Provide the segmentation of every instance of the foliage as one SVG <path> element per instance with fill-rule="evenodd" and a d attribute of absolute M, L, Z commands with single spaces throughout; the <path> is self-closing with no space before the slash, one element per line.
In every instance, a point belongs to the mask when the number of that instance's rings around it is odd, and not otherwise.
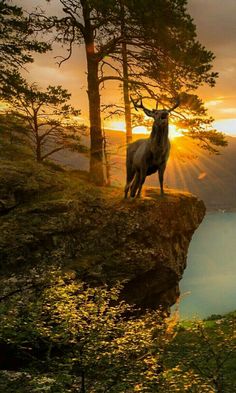
<path fill-rule="evenodd" d="M 36 84 L 29 85 L 18 73 L 14 73 L 8 76 L 4 83 L 1 93 L 1 98 L 7 102 L 12 109 L 12 116 L 19 118 L 19 121 L 27 124 L 25 135 L 29 140 L 37 161 L 42 161 L 60 150 L 67 148 L 80 152 L 85 152 L 85 148 L 81 143 L 81 131 L 86 128 L 78 123 L 77 118 L 80 112 L 68 104 L 71 95 L 67 91 L 60 86 L 50 86 L 44 91 L 40 90 Z"/>
<path fill-rule="evenodd" d="M 164 91 L 175 94 L 183 89 L 186 91 L 192 91 L 204 83 L 213 86 L 218 75 L 216 72 L 212 72 L 212 62 L 214 59 L 214 54 L 206 49 L 197 39 L 196 27 L 187 9 L 188 0 L 163 0 L 156 2 L 154 8 L 151 0 L 144 1 L 132 0 L 127 0 L 127 9 L 130 2 L 132 6 L 129 9 L 134 20 L 139 27 L 139 34 L 144 42 L 146 38 L 146 45 L 137 55 L 142 64 L 143 71 L 143 75 L 147 76 L 154 80 L 160 87 Z"/>
<path fill-rule="evenodd" d="M 212 153 L 218 153 L 217 147 L 227 145 L 223 134 L 212 129 L 212 118 L 208 116 L 203 102 L 193 91 L 203 84 L 207 84 L 211 87 L 215 85 L 218 74 L 212 71 L 212 62 L 215 56 L 197 41 L 196 27 L 187 11 L 187 1 L 177 0 L 173 1 L 163 0 L 153 3 L 153 1 L 143 1 L 127 0 L 119 3 L 123 4 L 123 29 L 121 25 L 122 44 L 118 43 L 116 52 L 110 56 L 110 60 L 106 57 L 101 64 L 101 70 L 104 75 L 103 80 L 115 79 L 123 81 L 127 96 L 129 92 L 153 100 L 165 107 L 170 106 L 172 97 L 180 96 L 181 104 L 173 120 L 180 130 L 199 143 L 199 145 Z M 124 93 L 126 119 L 130 104 Z M 110 113 L 112 114 L 122 113 L 120 108 L 116 106 Z M 107 74 L 109 70 L 108 66 L 117 72 L 117 76 Z M 122 74 L 121 69 L 125 62 L 127 67 L 126 76 Z M 132 119 L 132 126 L 137 125 L 137 119 L 133 114 Z M 124 41 L 126 46 L 125 53 L 123 49 Z"/>
<path fill-rule="evenodd" d="M 120 300 L 121 285 L 112 288 L 104 287 L 93 288 L 77 280 L 74 271 L 62 274 L 58 268 L 49 271 L 43 267 L 31 270 L 29 275 L 23 275 L 17 279 L 13 276 L 5 283 L 4 292 L 0 299 L 1 308 L 0 343 L 5 343 L 2 359 L 12 353 L 11 364 L 18 361 L 18 371 L 5 371 L 0 373 L 0 384 L 7 393 L 11 389 L 24 392 L 80 392 L 85 393 L 116 392 L 195 393 L 234 392 L 235 360 L 235 314 L 230 314 L 220 320 L 174 324 L 158 312 L 147 312 L 142 315 L 129 305 Z"/>
<path fill-rule="evenodd" d="M 127 141 L 130 142 L 132 133 L 131 128 L 131 115 L 129 97 L 129 91 L 134 92 L 147 98 L 158 99 L 164 106 L 168 106 L 173 98 L 182 93 L 189 95 L 187 111 L 187 116 L 183 106 L 179 118 L 185 121 L 185 130 L 190 130 L 189 136 L 198 141 L 201 146 L 214 153 L 219 151 L 214 146 L 225 146 L 224 135 L 212 131 L 210 125 L 212 120 L 207 115 L 202 103 L 197 112 L 192 99 L 192 91 L 205 83 L 213 87 L 218 74 L 212 71 L 213 53 L 200 44 L 197 38 L 195 25 L 187 10 L 187 0 L 138 1 L 134 0 L 85 1 L 65 0 L 61 2 L 61 16 L 55 14 L 51 16 L 40 10 L 36 10 L 33 15 L 35 31 L 53 32 L 56 41 L 67 47 L 67 53 L 60 59 L 59 64 L 69 59 L 77 45 L 84 45 L 87 60 L 91 147 L 90 173 L 95 182 L 100 185 L 104 183 L 103 168 L 101 164 L 103 160 L 103 138 L 101 128 L 101 109 L 99 92 L 105 82 L 111 80 L 123 83 L 123 90 L 125 105 L 125 115 L 127 126 Z M 116 105 L 111 113 L 120 113 L 120 107 Z M 190 112 L 194 119 L 194 129 L 192 123 L 188 121 Z M 104 107 L 111 109 L 112 103 Z"/>
<path fill-rule="evenodd" d="M 12 159 L 27 158 L 32 156 L 32 152 L 31 152 L 28 139 L 27 140 L 28 126 L 24 120 L 10 112 L 4 111 L 1 113 L 0 111 L 0 152 L 1 158 L 8 159 Z"/>
<path fill-rule="evenodd" d="M 192 380 L 193 385 L 189 391 L 197 392 L 203 390 L 197 390 L 196 380 L 202 381 L 206 392 L 230 393 L 234 391 L 236 387 L 236 325 L 235 327 L 236 317 L 235 313 L 231 313 L 223 317 L 216 319 L 209 318 L 207 321 L 193 321 L 184 326 L 180 323 L 177 329 L 177 333 L 169 348 L 169 353 L 166 359 L 167 363 L 173 367 L 176 383 L 184 392 L 183 384 Z M 188 381 L 187 375 L 192 376 Z"/>
<path fill-rule="evenodd" d="M 21 7 L 11 4 L 11 1 L 7 0 L 2 0 L 0 3 L 0 66 L 0 82 L 2 82 L 9 73 L 21 67 L 26 63 L 34 61 L 33 60 L 31 52 L 43 53 L 49 49 L 51 46 L 44 42 L 40 42 L 35 39 L 33 30 L 31 28 L 29 19 L 25 16 Z"/>
<path fill-rule="evenodd" d="M 211 117 L 209 117 L 202 101 L 197 95 L 188 93 L 182 93 L 180 97 L 181 97 L 181 106 L 182 112 L 176 115 L 173 122 L 179 130 L 181 130 L 183 135 L 190 138 L 197 143 L 200 147 L 204 149 L 210 153 L 217 154 L 220 152 L 219 147 L 226 147 L 228 144 L 224 134 L 212 128 L 212 123 L 214 119 Z"/>
<path fill-rule="evenodd" d="M 27 284 L 26 291 L 22 290 L 14 295 L 2 309 L 4 313 L 0 332 L 1 340 L 20 349 L 25 358 L 30 355 L 32 366 L 54 372 L 56 371 L 62 375 L 75 375 L 75 385 L 80 386 L 82 392 L 124 392 L 127 388 L 131 391 L 149 391 L 149 386 L 157 386 L 161 370 L 162 354 L 165 343 L 165 324 L 161 319 L 159 313 L 155 312 L 137 317 L 131 315 L 135 311 L 124 302 L 119 300 L 120 286 L 115 287 L 110 289 L 106 287 L 92 288 L 67 276 L 62 277 L 53 273 L 50 280 L 43 283 L 38 280 L 31 285 Z"/>

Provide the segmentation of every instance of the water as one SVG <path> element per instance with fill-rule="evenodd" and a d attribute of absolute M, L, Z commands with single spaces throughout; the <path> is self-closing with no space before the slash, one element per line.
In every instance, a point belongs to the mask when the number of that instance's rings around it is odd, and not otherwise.
<path fill-rule="evenodd" d="M 203 222 L 195 233 L 191 242 L 188 255 L 188 263 L 182 280 L 180 284 L 181 294 L 180 307 L 180 314 L 181 318 L 206 317 L 212 314 L 222 314 L 231 311 L 236 310 L 236 213 L 229 212 L 225 213 L 216 212 L 218 213 L 208 213 Z"/>

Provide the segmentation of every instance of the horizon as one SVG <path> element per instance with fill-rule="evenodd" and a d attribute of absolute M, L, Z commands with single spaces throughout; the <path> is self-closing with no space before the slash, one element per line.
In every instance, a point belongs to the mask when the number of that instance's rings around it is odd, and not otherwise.
<path fill-rule="evenodd" d="M 236 119 L 228 119 L 224 120 L 217 120 L 213 122 L 213 127 L 227 136 L 232 137 L 236 137 L 236 128 L 234 133 L 230 131 L 230 124 L 233 120 L 235 123 L 235 128 L 236 126 Z M 104 126 L 104 129 L 108 131 L 120 132 L 125 133 L 126 131 L 124 127 L 125 122 L 118 122 L 114 121 L 110 126 Z M 133 128 L 133 134 L 138 135 L 145 135 L 145 136 L 150 134 L 150 130 L 149 130 L 144 126 L 138 126 Z M 170 130 L 170 139 L 174 139 L 175 137 L 179 137 L 183 136 L 180 131 L 178 131 L 174 125 L 170 124 L 169 126 Z M 123 125 L 120 124 L 120 128 L 118 128 L 119 126 L 113 123 L 123 123 Z M 173 136 L 171 138 L 171 136 L 172 131 L 173 132 Z"/>

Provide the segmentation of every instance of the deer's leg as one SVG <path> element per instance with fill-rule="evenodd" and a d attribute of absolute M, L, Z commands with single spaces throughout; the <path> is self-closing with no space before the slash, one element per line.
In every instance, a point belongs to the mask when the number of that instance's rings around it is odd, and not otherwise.
<path fill-rule="evenodd" d="M 130 167 L 128 168 L 127 169 L 127 173 L 125 189 L 125 199 L 127 198 L 128 194 L 129 191 L 133 180 L 135 175 L 135 171 Z"/>
<path fill-rule="evenodd" d="M 130 193 L 131 197 L 133 197 L 134 198 L 136 194 L 136 192 L 139 186 L 140 178 L 140 172 L 138 171 L 136 171 L 135 177 L 131 187 L 131 195 Z"/>
<path fill-rule="evenodd" d="M 130 183 L 127 183 L 125 187 L 124 192 L 125 193 L 124 198 L 127 199 L 128 194 L 130 187 Z"/>
<path fill-rule="evenodd" d="M 124 191 L 125 195 L 124 198 L 126 199 L 128 195 L 128 193 L 131 187 L 131 185 L 135 175 L 135 171 L 132 164 L 132 160 L 127 156 L 126 167 L 126 185 Z"/>
<path fill-rule="evenodd" d="M 141 170 L 140 177 L 138 191 L 136 197 L 140 197 L 143 184 L 144 184 L 146 177 L 146 168 L 144 168 Z"/>
<path fill-rule="evenodd" d="M 164 174 L 166 167 L 166 163 L 165 163 L 161 165 L 158 171 L 160 186 L 161 191 L 161 195 L 164 195 L 164 190 L 163 186 L 164 178 Z"/>
<path fill-rule="evenodd" d="M 128 197 L 128 193 L 131 187 L 132 182 L 135 174 L 135 171 L 134 173 L 133 171 L 132 176 L 131 175 L 129 179 L 127 176 L 127 180 L 126 185 L 124 190 L 125 194 L 124 198 L 126 199 Z"/>

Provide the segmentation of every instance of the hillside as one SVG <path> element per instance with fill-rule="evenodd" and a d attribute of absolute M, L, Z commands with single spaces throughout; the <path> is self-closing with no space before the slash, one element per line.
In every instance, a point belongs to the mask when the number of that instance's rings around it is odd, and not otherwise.
<path fill-rule="evenodd" d="M 66 170 L 52 163 L 38 164 L 23 155 L 17 161 L 0 159 L 0 226 L 1 230 L 0 247 L 0 390 L 5 392 L 44 393 L 79 392 L 85 378 L 88 393 L 108 391 L 114 393 L 156 391 L 173 393 L 189 391 L 189 387 L 198 393 L 209 393 L 223 376 L 228 379 L 224 385 L 227 393 L 233 392 L 235 368 L 232 362 L 234 315 L 227 318 L 227 325 L 214 323 L 211 330 L 204 329 L 204 334 L 210 335 L 211 340 L 207 347 L 198 325 L 190 324 L 190 328 L 176 324 L 175 318 L 168 320 L 162 318 L 179 297 L 179 282 L 186 268 L 187 252 L 192 236 L 204 217 L 205 207 L 203 202 L 189 193 L 168 189 L 164 197 L 160 197 L 159 192 L 156 188 L 147 187 L 142 198 L 138 200 L 123 200 L 123 189 L 116 187 L 95 187 L 90 183 L 86 172 L 75 170 Z M 211 362 L 208 374 L 203 375 L 205 362 L 209 362 L 209 353 Z M 223 354 L 224 366 L 215 366 L 215 359 L 221 359 Z M 196 366 L 191 362 L 193 354 L 196 358 Z"/>
<path fill-rule="evenodd" d="M 165 183 L 166 187 L 187 191 L 199 196 L 203 200 L 206 205 L 208 210 L 225 209 L 227 210 L 236 209 L 236 137 L 227 137 L 228 143 L 228 147 L 221 149 L 221 155 L 211 155 L 207 152 L 202 150 L 195 145 L 188 138 L 180 137 L 172 141 L 172 149 L 165 176 Z M 111 173 L 113 183 L 119 185 L 123 186 L 125 182 L 125 135 L 123 132 L 111 131 L 107 131 L 108 149 L 110 153 Z M 88 170 L 88 160 L 84 157 L 79 156 L 70 152 L 65 152 L 55 155 L 55 159 L 73 167 Z M 147 179 L 145 184 L 149 186 L 159 186 L 156 174 Z M 135 135 L 134 140 L 147 136 L 139 135 Z"/>

